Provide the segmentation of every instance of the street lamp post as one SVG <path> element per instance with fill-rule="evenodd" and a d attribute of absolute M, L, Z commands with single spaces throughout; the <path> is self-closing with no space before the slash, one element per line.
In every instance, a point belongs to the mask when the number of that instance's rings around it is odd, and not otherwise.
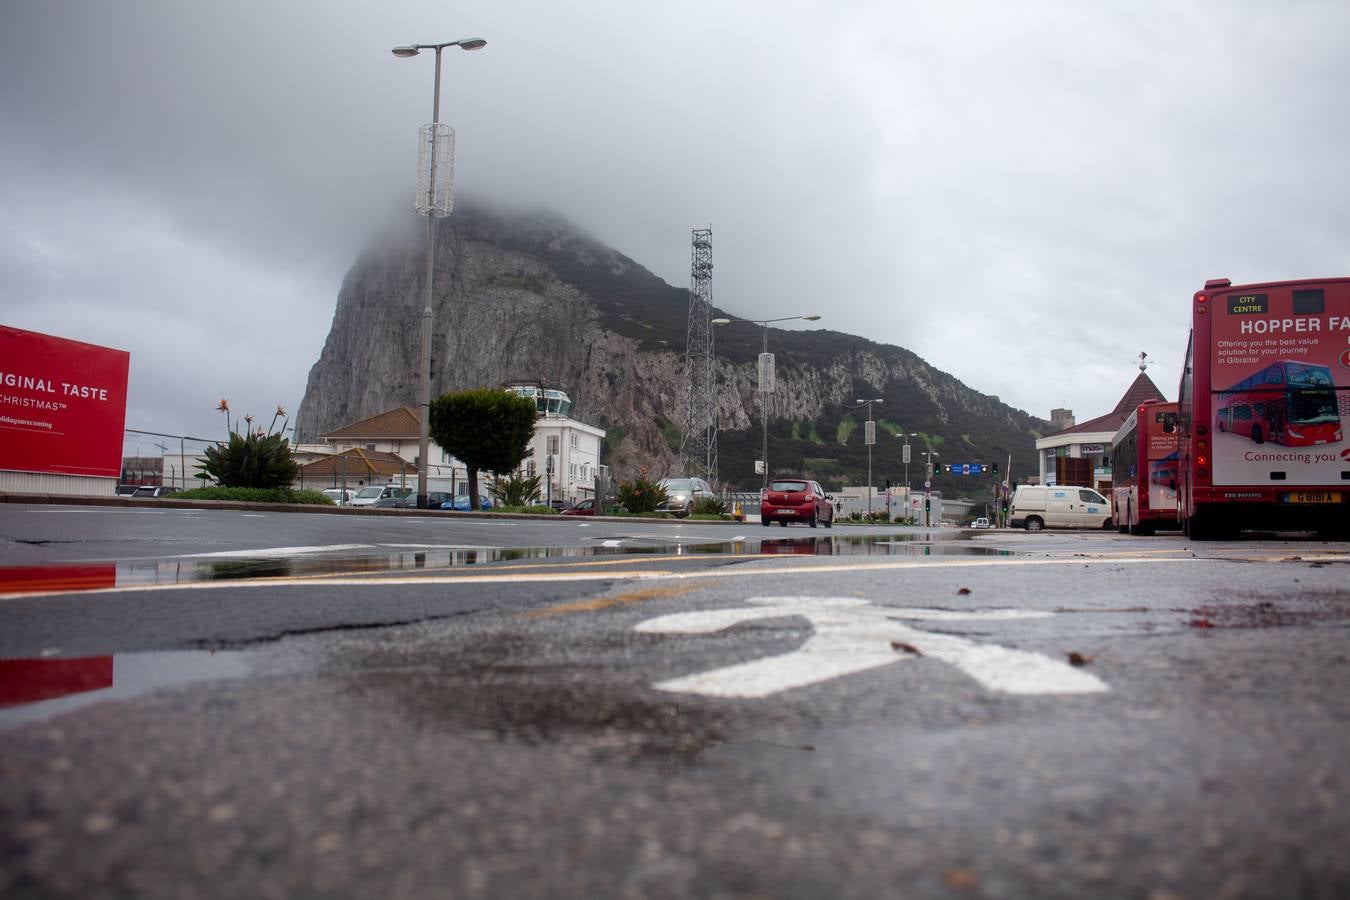
<path fill-rule="evenodd" d="M 930 496 L 931 482 L 933 471 L 933 459 L 939 455 L 934 451 L 923 451 L 923 455 L 927 457 L 926 464 L 925 493 L 924 494 L 924 523 L 925 527 L 931 526 L 930 501 Z"/>
<path fill-rule="evenodd" d="M 868 476 L 867 480 L 868 500 L 868 516 L 870 522 L 872 514 L 872 448 L 875 443 L 875 427 L 872 417 L 872 406 L 883 402 L 882 397 L 874 399 L 855 399 L 855 408 L 860 408 L 865 405 L 868 410 L 868 417 L 865 429 L 865 443 L 868 453 Z"/>
<path fill-rule="evenodd" d="M 439 111 L 442 51 L 448 47 L 458 47 L 464 50 L 478 50 L 487 44 L 479 37 L 435 44 L 411 44 L 393 48 L 391 53 L 400 58 L 410 58 L 425 50 L 435 50 L 435 70 L 433 100 L 433 119 L 427 136 L 430 143 L 425 205 L 425 213 L 427 217 L 425 299 L 421 325 L 421 358 L 419 392 L 419 438 L 417 508 L 426 508 L 428 488 L 429 411 L 430 399 L 435 225 L 437 217 L 450 214 L 450 203 L 448 185 L 443 197 L 437 193 L 437 159 L 440 148 Z M 421 206 L 419 189 L 419 212 Z"/>
<path fill-rule="evenodd" d="M 909 439 L 911 437 L 918 436 L 918 433 L 905 433 L 896 436 L 904 440 L 902 454 L 902 458 L 905 468 L 906 494 L 908 503 L 908 495 L 910 484 L 908 477 L 908 466 L 910 462 L 911 454 Z"/>
<path fill-rule="evenodd" d="M 817 321 L 822 317 L 817 314 L 813 314 L 758 320 L 721 318 L 711 319 L 711 325 L 726 325 L 735 322 L 746 322 L 763 326 L 763 343 L 759 363 L 759 391 L 761 402 L 762 434 L 762 459 L 763 471 L 762 490 L 767 490 L 768 474 L 769 474 L 767 428 L 768 412 L 767 413 L 768 394 L 773 388 L 773 357 L 768 350 L 768 326 L 773 323 L 796 320 Z"/>

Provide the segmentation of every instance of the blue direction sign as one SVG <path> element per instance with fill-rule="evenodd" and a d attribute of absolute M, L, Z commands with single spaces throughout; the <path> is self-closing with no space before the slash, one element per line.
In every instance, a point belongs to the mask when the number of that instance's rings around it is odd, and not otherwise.
<path fill-rule="evenodd" d="M 958 475 L 978 475 L 983 474 L 984 468 L 984 464 L 962 464 L 954 463 L 949 466 L 948 470 L 951 474 Z"/>

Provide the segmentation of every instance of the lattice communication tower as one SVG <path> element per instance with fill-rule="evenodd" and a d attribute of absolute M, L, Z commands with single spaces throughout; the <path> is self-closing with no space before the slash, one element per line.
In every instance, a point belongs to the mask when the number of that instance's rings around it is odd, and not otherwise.
<path fill-rule="evenodd" d="M 718 482 L 717 421 L 714 384 L 711 287 L 712 265 L 711 227 L 692 230 L 691 281 L 685 363 L 685 426 L 681 437 L 680 457 L 684 475 L 700 475 L 715 487 Z"/>

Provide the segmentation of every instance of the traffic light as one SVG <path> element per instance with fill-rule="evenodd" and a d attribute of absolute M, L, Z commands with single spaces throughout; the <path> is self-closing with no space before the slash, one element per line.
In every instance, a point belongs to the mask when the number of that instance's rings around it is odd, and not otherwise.
<path fill-rule="evenodd" d="M 997 462 L 992 463 L 992 474 L 996 476 L 999 474 L 999 466 Z"/>

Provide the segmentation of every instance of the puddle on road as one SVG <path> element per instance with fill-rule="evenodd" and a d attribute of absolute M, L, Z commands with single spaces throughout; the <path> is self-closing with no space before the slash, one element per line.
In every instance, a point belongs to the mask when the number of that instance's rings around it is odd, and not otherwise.
<path fill-rule="evenodd" d="M 42 721 L 75 709 L 110 700 L 121 700 L 145 695 L 161 689 L 194 683 L 244 677 L 251 671 L 247 653 L 238 652 L 177 651 L 137 653 L 73 658 L 0 659 L 0 730 L 31 722 Z"/>
<path fill-rule="evenodd" d="M 651 538 L 625 539 L 616 546 L 593 545 L 521 548 L 432 548 L 411 550 L 375 545 L 288 557 L 252 557 L 252 551 L 241 551 L 240 557 L 183 558 L 0 568 L 0 594 L 65 593 L 116 587 L 155 586 L 214 581 L 447 570 L 491 564 L 588 558 L 686 555 L 744 557 L 787 555 L 834 556 L 1010 556 L 1012 551 L 984 546 L 953 536 L 889 534 L 746 538 L 742 540 L 678 543 Z"/>

